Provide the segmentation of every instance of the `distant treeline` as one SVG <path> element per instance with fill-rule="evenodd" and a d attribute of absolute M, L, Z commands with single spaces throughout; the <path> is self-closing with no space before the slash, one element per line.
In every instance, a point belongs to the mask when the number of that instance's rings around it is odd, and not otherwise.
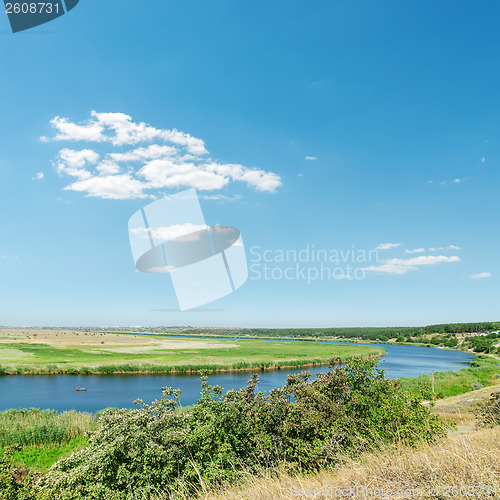
<path fill-rule="evenodd" d="M 358 338 L 368 340 L 379 340 L 383 341 L 401 336 L 408 337 L 416 337 L 439 334 L 468 333 L 476 332 L 495 331 L 500 330 L 500 322 L 481 322 L 479 323 L 455 323 L 431 325 L 422 327 L 361 327 L 339 328 L 304 328 L 282 329 L 262 329 L 258 328 L 244 329 L 196 329 L 190 330 L 190 333 L 201 335 L 205 334 L 214 335 L 245 335 L 255 337 L 287 337 L 294 338 L 315 337 L 319 338 L 326 337 Z"/>

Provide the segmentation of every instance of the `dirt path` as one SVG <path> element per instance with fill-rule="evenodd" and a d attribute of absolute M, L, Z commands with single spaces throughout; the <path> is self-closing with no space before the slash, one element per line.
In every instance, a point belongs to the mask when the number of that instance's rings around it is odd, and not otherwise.
<path fill-rule="evenodd" d="M 442 418 L 447 421 L 456 423 L 457 427 L 453 433 L 463 433 L 468 432 L 475 428 L 476 419 L 474 413 L 475 407 L 481 402 L 488 400 L 493 392 L 500 392 L 500 384 L 495 385 L 473 391 L 469 391 L 460 395 L 444 398 L 435 402 L 432 411 L 436 413 Z"/>

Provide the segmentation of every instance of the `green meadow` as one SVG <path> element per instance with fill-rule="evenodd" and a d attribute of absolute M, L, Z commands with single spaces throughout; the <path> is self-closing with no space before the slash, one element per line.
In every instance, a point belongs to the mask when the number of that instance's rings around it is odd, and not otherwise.
<path fill-rule="evenodd" d="M 434 391 L 438 399 L 445 397 L 455 396 L 477 388 L 490 386 L 500 384 L 500 368 L 498 359 L 485 355 L 479 355 L 471 362 L 471 366 L 457 371 L 434 372 Z M 403 377 L 399 379 L 403 390 L 416 394 L 422 393 L 422 390 L 427 390 L 431 387 L 432 379 L 430 375 L 423 375 L 414 378 L 410 377 Z"/>
<path fill-rule="evenodd" d="M 357 356 L 382 356 L 385 352 L 381 347 L 347 345 L 324 344 L 313 342 L 294 342 L 230 339 L 192 339 L 184 337 L 168 337 L 131 335 L 64 332 L 51 333 L 42 331 L 36 336 L 31 332 L 23 337 L 18 331 L 14 339 L 3 338 L 0 343 L 0 374 L 89 373 L 114 373 L 189 372 L 235 370 L 272 369 L 287 367 L 327 364 L 334 358 L 344 361 Z"/>
<path fill-rule="evenodd" d="M 25 466 L 37 471 L 45 471 L 60 458 L 86 446 L 88 442 L 87 432 L 94 430 L 97 424 L 96 417 L 90 414 L 72 411 L 60 413 L 48 410 L 33 409 L 11 410 L 0 412 L 0 455 L 10 455 L 16 464 Z"/>

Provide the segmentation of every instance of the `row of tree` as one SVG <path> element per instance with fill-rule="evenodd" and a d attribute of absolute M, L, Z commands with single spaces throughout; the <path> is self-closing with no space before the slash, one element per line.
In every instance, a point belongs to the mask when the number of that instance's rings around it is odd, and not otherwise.
<path fill-rule="evenodd" d="M 391 338 L 395 338 L 402 336 L 406 338 L 426 336 L 431 334 L 438 335 L 492 331 L 496 331 L 500 330 L 500 322 L 482 322 L 478 323 L 457 323 L 441 324 L 418 327 L 363 327 L 341 328 L 304 328 L 282 329 L 262 329 L 256 328 L 236 330 L 232 329 L 194 329 L 189 332 L 201 335 L 205 334 L 226 336 L 229 335 L 245 335 L 255 337 L 286 337 L 295 338 L 314 337 L 318 338 L 325 337 L 339 337 L 348 339 L 353 338 L 367 340 L 376 340 L 385 341 Z"/>

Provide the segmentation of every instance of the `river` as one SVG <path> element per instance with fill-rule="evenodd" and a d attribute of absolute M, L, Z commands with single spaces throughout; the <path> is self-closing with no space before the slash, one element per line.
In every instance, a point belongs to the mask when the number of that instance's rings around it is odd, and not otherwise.
<path fill-rule="evenodd" d="M 79 411 L 95 412 L 106 407 L 132 408 L 134 399 L 140 398 L 148 403 L 162 396 L 161 388 L 165 386 L 182 389 L 181 404 L 190 405 L 196 402 L 200 394 L 200 381 L 198 376 L 166 374 L 162 375 L 28 375 L 0 376 L 0 411 L 11 408 L 26 408 L 33 407 L 61 411 L 73 409 Z M 388 378 L 412 377 L 439 371 L 458 370 L 468 367 L 474 355 L 457 351 L 414 346 L 380 344 L 386 350 L 386 354 L 381 360 L 380 367 L 384 369 Z M 300 373 L 304 368 L 259 372 L 259 390 L 266 390 L 284 385 L 288 374 Z M 210 385 L 219 385 L 226 389 L 241 389 L 252 375 L 247 373 L 223 373 L 210 375 L 209 381 Z M 314 374 L 318 372 L 327 372 L 329 367 L 308 368 Z M 86 387 L 86 391 L 76 392 L 75 387 Z"/>

